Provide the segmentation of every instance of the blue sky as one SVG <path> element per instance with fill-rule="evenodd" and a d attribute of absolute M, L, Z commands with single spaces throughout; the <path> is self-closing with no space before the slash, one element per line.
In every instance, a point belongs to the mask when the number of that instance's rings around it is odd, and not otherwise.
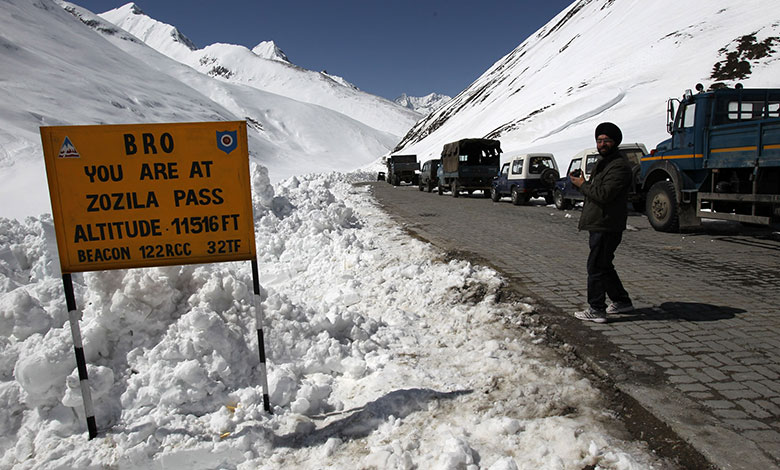
<path fill-rule="evenodd" d="M 175 26 L 200 48 L 218 42 L 244 45 L 250 49 L 263 40 L 274 40 L 293 63 L 305 68 L 341 76 L 364 91 L 391 99 L 405 93 L 414 96 L 423 96 L 433 92 L 454 96 L 468 86 L 495 62 L 513 49 L 570 4 L 573 0 L 522 1 L 500 0 L 304 0 L 188 0 L 136 0 L 136 4 L 150 17 Z M 124 5 L 128 0 L 75 0 L 76 4 L 98 13 Z"/>

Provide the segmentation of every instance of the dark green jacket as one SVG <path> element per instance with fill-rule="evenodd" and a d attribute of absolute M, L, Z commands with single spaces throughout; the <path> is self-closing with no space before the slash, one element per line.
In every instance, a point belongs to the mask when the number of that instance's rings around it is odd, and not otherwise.
<path fill-rule="evenodd" d="M 585 200 L 578 227 L 582 230 L 601 232 L 622 231 L 626 229 L 627 212 L 627 196 L 630 190 L 632 175 L 632 168 L 627 159 L 616 150 L 612 154 L 602 157 L 596 165 L 591 175 L 590 180 L 585 182 L 580 188 Z"/>

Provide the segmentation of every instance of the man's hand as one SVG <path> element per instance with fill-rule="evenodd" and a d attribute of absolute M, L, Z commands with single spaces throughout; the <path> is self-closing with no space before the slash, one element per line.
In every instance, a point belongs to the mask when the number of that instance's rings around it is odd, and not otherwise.
<path fill-rule="evenodd" d="M 569 176 L 572 183 L 572 184 L 578 188 L 585 182 L 585 178 L 583 177 L 581 173 L 575 175 L 575 171 L 569 174 Z"/>

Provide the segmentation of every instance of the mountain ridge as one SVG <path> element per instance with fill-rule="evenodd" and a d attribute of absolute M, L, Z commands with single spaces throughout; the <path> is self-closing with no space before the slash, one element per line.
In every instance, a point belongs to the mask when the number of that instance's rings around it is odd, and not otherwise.
<path fill-rule="evenodd" d="M 763 13 L 761 1 L 753 0 L 739 5 L 723 0 L 680 4 L 671 0 L 661 0 L 650 5 L 634 0 L 578 0 L 486 70 L 477 80 L 447 103 L 416 123 L 393 150 L 398 152 L 419 154 L 421 159 L 436 158 L 444 143 L 466 137 L 500 138 L 504 152 L 541 151 L 555 153 L 559 167 L 564 167 L 576 152 L 592 145 L 592 129 L 601 121 L 609 120 L 620 124 L 628 140 L 643 142 L 650 148 L 666 138 L 664 104 L 667 98 L 679 95 L 699 82 L 732 87 L 738 80 L 748 87 L 776 87 L 780 66 L 775 45 L 780 43 L 780 23 Z M 731 73 L 715 76 L 718 65 Z M 751 72 L 740 75 L 740 67 Z"/>
<path fill-rule="evenodd" d="M 384 98 L 365 93 L 342 78 L 325 72 L 315 72 L 285 61 L 259 56 L 244 46 L 220 43 L 211 44 L 199 49 L 191 50 L 179 44 L 171 33 L 175 27 L 134 11 L 130 3 L 118 8 L 97 15 L 134 35 L 159 52 L 212 77 L 229 82 L 241 84 L 297 100 L 329 108 L 384 132 L 402 135 L 422 116 L 414 111 L 400 106 Z"/>
<path fill-rule="evenodd" d="M 405 93 L 394 100 L 396 103 L 404 107 L 414 110 L 423 115 L 428 115 L 452 99 L 450 96 L 436 93 L 431 93 L 427 95 L 419 97 L 414 96 L 410 96 Z"/>

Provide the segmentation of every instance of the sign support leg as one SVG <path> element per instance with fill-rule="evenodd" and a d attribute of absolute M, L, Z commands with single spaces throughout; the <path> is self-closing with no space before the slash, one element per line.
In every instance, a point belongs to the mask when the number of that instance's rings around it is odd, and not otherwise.
<path fill-rule="evenodd" d="M 252 266 L 254 293 L 254 301 L 256 316 L 256 324 L 257 332 L 260 363 L 261 381 L 263 389 L 263 398 L 264 410 L 269 413 L 273 413 L 270 406 L 269 390 L 268 386 L 266 360 L 263 329 L 264 321 L 264 311 L 261 305 L 260 293 L 259 274 L 258 266 L 256 258 L 251 259 Z"/>
<path fill-rule="evenodd" d="M 97 436 L 97 429 L 91 394 L 91 390 L 89 386 L 87 368 L 79 324 L 79 316 L 76 304 L 72 281 L 71 274 L 63 274 L 63 281 L 67 307 L 69 314 L 69 319 L 74 345 L 76 360 L 84 406 L 89 436 L 90 440 Z"/>

